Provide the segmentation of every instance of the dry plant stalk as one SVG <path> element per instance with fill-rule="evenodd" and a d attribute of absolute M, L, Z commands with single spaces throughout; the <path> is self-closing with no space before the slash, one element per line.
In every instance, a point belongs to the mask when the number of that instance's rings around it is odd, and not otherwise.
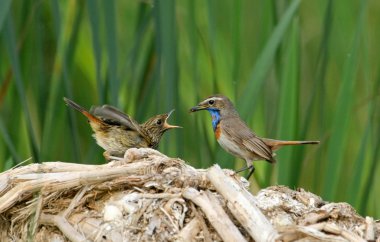
<path fill-rule="evenodd" d="M 273 241 L 279 236 L 271 224 L 257 207 L 257 203 L 252 195 L 246 191 L 246 189 L 240 184 L 234 181 L 232 177 L 227 177 L 217 165 L 210 168 L 208 173 L 208 177 L 217 190 L 227 201 L 227 205 L 231 212 L 235 217 L 244 227 L 251 237 L 257 241 Z"/>
<path fill-rule="evenodd" d="M 333 241 L 354 241 L 379 240 L 379 222 L 369 217 L 361 218 L 347 203 L 327 203 L 314 194 L 301 190 L 295 191 L 283 186 L 270 187 L 262 190 L 255 196 L 248 192 L 245 179 L 228 170 L 223 170 L 216 165 L 207 170 L 195 169 L 179 159 L 168 157 L 152 149 L 128 149 L 124 158 L 102 165 L 87 165 L 57 162 L 48 162 L 41 164 L 34 164 L 9 170 L 0 174 L 0 241 L 24 241 L 28 240 L 41 241 L 51 240 L 60 241 L 255 241 L 305 241 L 310 240 Z"/>
<path fill-rule="evenodd" d="M 228 216 L 221 206 L 216 198 L 210 192 L 206 191 L 202 191 L 200 192 L 193 188 L 186 188 L 183 193 L 183 197 L 191 201 L 201 208 L 201 209 L 215 229 L 224 241 L 232 241 L 230 242 L 239 241 L 246 241 L 238 229 L 229 218 Z"/>

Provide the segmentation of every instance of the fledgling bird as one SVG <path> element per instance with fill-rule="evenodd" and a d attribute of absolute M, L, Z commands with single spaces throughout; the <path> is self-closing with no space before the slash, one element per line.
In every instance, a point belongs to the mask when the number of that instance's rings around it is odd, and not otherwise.
<path fill-rule="evenodd" d="M 122 157 L 127 149 L 132 148 L 151 148 L 156 149 L 162 136 L 167 130 L 182 127 L 168 124 L 167 120 L 174 110 L 173 110 L 166 114 L 160 114 L 152 117 L 142 124 L 140 124 L 128 115 L 114 107 L 109 105 L 98 106 L 92 107 L 89 112 L 73 101 L 65 97 L 64 100 L 67 105 L 77 110 L 87 117 L 90 125 L 94 132 L 93 136 L 96 140 L 97 144 L 102 147 L 105 151 L 103 154 L 107 160 L 115 157 Z"/>
<path fill-rule="evenodd" d="M 242 121 L 232 102 L 226 97 L 222 95 L 213 95 L 200 102 L 198 105 L 190 109 L 190 112 L 194 112 L 202 110 L 206 110 L 212 115 L 212 126 L 217 140 L 222 148 L 231 154 L 246 161 L 247 166 L 237 171 L 237 173 L 250 168 L 250 172 L 247 177 L 247 181 L 254 172 L 253 160 L 265 160 L 271 163 L 275 163 L 276 161 L 274 157 L 275 155 L 274 151 L 283 146 L 288 145 L 319 144 L 319 141 L 286 141 L 263 138 L 259 137 L 253 132 L 249 128 L 244 121 Z"/>

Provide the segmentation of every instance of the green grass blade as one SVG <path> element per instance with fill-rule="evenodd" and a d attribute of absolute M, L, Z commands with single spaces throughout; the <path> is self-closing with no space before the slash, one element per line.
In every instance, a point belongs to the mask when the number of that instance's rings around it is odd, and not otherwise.
<path fill-rule="evenodd" d="M 151 67 L 154 62 L 154 45 L 153 47 L 154 37 L 150 35 L 149 30 L 152 24 L 152 11 L 150 7 L 143 3 L 140 2 L 137 20 L 134 32 L 133 44 L 131 46 L 129 53 L 127 57 L 126 66 L 122 71 L 122 76 L 125 76 L 127 88 L 126 87 L 123 102 L 131 104 L 127 106 L 131 109 L 134 109 L 136 100 L 140 100 L 143 88 L 142 87 L 149 76 Z"/>
<path fill-rule="evenodd" d="M 354 175 L 350 187 L 350 195 L 348 198 L 350 202 L 358 208 L 361 214 L 367 214 L 369 211 L 368 204 L 370 201 L 370 196 L 377 193 L 375 184 L 378 184 L 376 180 L 378 176 L 378 162 L 380 158 L 380 139 L 378 135 L 380 128 L 378 120 L 380 107 L 379 102 L 380 80 L 380 75 L 379 75 L 376 82 L 373 87 L 373 93 L 372 97 L 374 97 L 370 102 L 368 109 L 368 122 L 360 150 L 354 166 Z M 365 159 L 366 152 L 369 153 L 370 159 Z M 373 143 L 373 149 L 369 149 L 370 145 L 367 143 Z M 368 148 L 370 152 L 367 151 Z"/>
<path fill-rule="evenodd" d="M 72 99 L 74 95 L 73 94 L 73 87 L 70 76 L 71 69 L 70 67 L 70 63 L 73 63 L 73 58 L 78 40 L 78 36 L 80 28 L 81 21 L 83 14 L 84 7 L 82 2 L 75 2 L 74 0 L 73 4 L 78 4 L 73 6 L 73 8 L 76 12 L 73 22 L 72 29 L 65 52 L 63 55 L 62 66 L 63 82 L 65 90 L 65 95 Z M 77 124 L 73 110 L 69 112 L 69 125 L 71 136 L 71 147 L 73 151 L 74 155 L 74 160 L 80 162 L 79 138 L 78 133 L 79 135 Z"/>
<path fill-rule="evenodd" d="M 237 0 L 234 4 L 233 14 L 232 21 L 233 21 L 232 26 L 232 30 L 231 30 L 233 38 L 233 42 L 232 40 L 234 50 L 233 51 L 234 55 L 233 58 L 232 79 L 236 84 L 240 78 L 239 72 L 241 64 L 240 58 L 241 56 L 241 45 L 242 17 L 241 18 L 242 9 L 241 9 L 242 2 L 241 0 Z M 234 95 L 236 96 L 238 95 L 237 90 L 238 92 L 238 89 L 235 85 L 235 91 Z"/>
<path fill-rule="evenodd" d="M 380 59 L 380 45 L 376 44 L 380 34 L 376 27 L 380 19 L 380 5 L 370 0 L 361 27 L 364 31 L 359 34 L 357 30 L 361 1 L 338 2 L 333 0 L 319 1 L 251 1 L 247 0 L 227 1 L 210 0 L 204 1 L 104 1 L 100 0 L 70 1 L 18 1 L 2 0 L 0 4 L 0 56 L 1 110 L 3 126 L 0 130 L 0 167 L 11 167 L 15 160 L 15 153 L 22 158 L 31 154 L 31 137 L 15 78 L 8 78 L 14 66 L 11 62 L 7 21 L 12 18 L 14 36 L 24 92 L 37 142 L 42 133 L 40 160 L 62 160 L 78 162 L 75 152 L 79 152 L 80 162 L 103 163 L 102 150 L 91 136 L 92 132 L 84 117 L 66 107 L 61 96 L 71 97 L 86 108 L 103 103 L 115 104 L 124 111 L 141 122 L 153 115 L 177 109 L 169 122 L 185 127 L 164 134 L 159 150 L 170 156 L 176 156 L 197 167 L 207 167 L 216 162 L 227 168 L 241 168 L 245 162 L 225 152 L 217 143 L 210 122 L 210 115 L 206 112 L 188 114 L 189 108 L 215 91 L 228 96 L 235 104 L 244 121 L 260 136 L 278 139 L 321 139 L 321 144 L 317 146 L 285 147 L 278 151 L 278 164 L 273 166 L 265 162 L 257 162 L 253 190 L 276 183 L 302 187 L 327 199 L 352 202 L 363 214 L 376 217 L 380 217 L 379 205 L 374 202 L 380 191 L 378 174 L 380 167 L 375 167 L 378 126 L 378 80 L 374 78 Z M 328 198 L 322 190 L 330 186 L 332 179 L 337 180 L 336 191 Z M 352 42 L 354 35 L 360 35 L 359 48 Z M 348 125 L 339 122 L 348 118 Z"/>
<path fill-rule="evenodd" d="M 136 117 L 140 120 L 149 118 L 149 115 L 147 116 L 148 107 L 151 106 L 151 95 L 155 93 L 149 87 L 153 87 L 157 88 L 158 84 L 154 81 L 156 69 L 155 66 L 157 56 L 155 50 L 155 43 L 154 36 L 150 36 L 150 44 L 149 49 L 146 53 L 146 56 L 142 57 L 144 59 L 143 62 L 142 73 L 140 77 L 136 82 L 137 89 L 131 89 L 136 90 L 137 94 L 135 99 L 139 106 L 145 107 L 145 110 L 137 107 L 136 113 Z"/>
<path fill-rule="evenodd" d="M 357 72 L 360 39 L 366 12 L 367 1 L 362 1 L 358 21 L 350 56 L 347 57 L 343 72 L 342 81 L 337 98 L 337 102 L 336 111 L 332 123 L 331 132 L 331 136 L 327 153 L 327 171 L 325 179 L 322 180 L 323 184 L 323 189 L 322 194 L 325 199 L 334 199 L 337 192 L 340 175 L 342 171 L 342 166 L 344 162 L 343 158 L 345 147 L 346 147 L 348 134 L 347 129 L 349 125 L 352 106 L 353 101 L 355 96 L 354 89 L 356 70 Z"/>
<path fill-rule="evenodd" d="M 379 93 L 380 89 L 380 71 L 375 82 L 371 79 L 371 71 L 370 67 L 371 65 L 369 55 L 369 48 L 366 29 L 364 29 L 363 38 L 363 43 L 361 47 L 362 56 L 361 60 L 363 67 L 364 80 L 361 80 L 361 85 L 365 86 L 365 96 L 371 97 L 366 104 L 367 118 L 365 128 L 360 140 L 360 147 L 353 165 L 352 178 L 348 186 L 348 190 L 345 197 L 350 204 L 357 208 L 362 207 L 363 202 L 367 205 L 367 199 L 362 199 L 366 195 L 358 196 L 364 189 L 363 185 L 368 177 L 369 170 L 367 168 L 371 166 L 372 160 L 366 158 L 371 151 L 371 133 L 376 133 L 376 122 L 374 119 L 376 112 L 375 108 L 376 104 L 376 97 Z"/>
<path fill-rule="evenodd" d="M 218 78 L 218 74 L 216 62 L 217 62 L 216 57 L 216 48 L 215 46 L 217 41 L 216 37 L 217 35 L 216 31 L 217 27 L 216 22 L 216 9 L 215 7 L 218 3 L 213 0 L 208 0 L 207 3 L 207 9 L 208 27 L 207 36 L 203 41 L 206 50 L 207 50 L 209 57 L 212 70 L 212 93 L 219 93 L 219 88 L 217 84 Z M 203 36 L 202 34 L 201 37 Z"/>
<path fill-rule="evenodd" d="M 296 12 L 300 4 L 301 0 L 295 0 L 291 1 L 290 5 L 279 21 L 266 45 L 257 60 L 254 66 L 249 79 L 245 85 L 243 93 L 237 101 L 237 106 L 240 108 L 242 116 L 245 117 L 251 116 L 252 107 L 257 101 L 260 96 L 259 94 L 261 90 L 262 85 L 266 78 L 266 76 L 273 63 L 275 56 L 275 54 Z"/>
<path fill-rule="evenodd" d="M 1 1 L 0 2 L 0 32 L 1 32 L 4 22 L 6 19 L 8 14 L 11 7 L 12 0 L 3 0 Z"/>
<path fill-rule="evenodd" d="M 0 132 L 2 137 L 10 152 L 14 161 L 17 164 L 21 162 L 22 161 L 17 152 L 16 147 L 14 144 L 12 139 L 7 131 L 2 119 L 0 117 Z M 1 165 L 3 163 L 1 162 L 0 162 Z"/>
<path fill-rule="evenodd" d="M 115 0 L 111 0 L 109 1 L 102 1 L 101 3 L 103 7 L 105 24 L 106 28 L 106 45 L 108 61 L 108 82 L 110 89 L 109 97 L 108 99 L 110 104 L 118 106 L 118 99 L 119 89 L 120 85 L 118 77 L 118 61 L 116 35 L 116 24 L 117 24 L 115 16 L 116 16 L 115 7 Z"/>
<path fill-rule="evenodd" d="M 187 65 L 189 69 L 188 75 L 183 75 L 179 77 L 183 80 L 182 84 L 191 83 L 193 84 L 191 86 L 195 87 L 200 86 L 199 70 L 198 61 L 200 59 L 199 54 L 199 45 L 197 35 L 198 31 L 197 29 L 196 12 L 197 6 L 195 1 L 189 0 L 185 5 L 188 10 L 188 14 L 186 15 L 184 27 L 187 29 L 185 37 L 190 42 L 186 46 L 186 51 L 179 52 L 179 60 L 184 59 L 190 56 L 193 58 L 188 58 L 188 62 Z M 183 131 L 183 136 L 188 138 L 184 141 L 188 144 L 192 144 L 197 143 L 198 139 L 201 139 L 200 136 L 203 138 L 200 132 L 195 133 L 193 130 L 201 130 L 200 120 L 193 115 L 187 117 L 184 122 L 187 120 L 188 122 L 184 124 L 186 127 Z M 206 147 L 200 147 L 193 155 L 192 159 L 198 161 L 196 165 L 202 168 L 202 161 L 205 161 L 202 158 L 202 154 Z M 184 101 L 191 101 L 186 104 L 184 104 L 186 108 L 196 102 L 201 99 L 200 93 L 196 92 L 192 92 L 189 98 Z M 193 127 L 193 129 L 186 128 L 188 127 Z M 187 53 L 190 52 L 191 54 Z"/>
<path fill-rule="evenodd" d="M 312 130 L 313 116 L 313 112 L 310 112 L 315 104 L 316 103 L 321 103 L 318 105 L 319 119 L 318 125 L 319 127 L 319 132 L 313 132 L 315 133 L 322 134 L 325 129 L 324 125 L 326 116 L 325 108 L 326 104 L 326 87 L 325 80 L 326 80 L 329 55 L 331 51 L 330 42 L 332 35 L 332 27 L 334 19 L 333 16 L 334 5 L 334 0 L 329 0 L 326 6 L 323 23 L 323 34 L 318 49 L 318 57 L 315 77 L 313 80 L 311 95 L 309 95 L 309 99 L 305 108 L 306 112 L 303 116 L 303 118 L 301 125 L 300 137 L 305 137 L 309 130 Z M 314 162 L 314 171 L 320 171 L 323 163 L 322 153 L 318 152 L 317 158 L 318 162 Z M 313 175 L 313 180 L 312 187 L 316 189 L 319 187 L 320 181 L 320 176 L 316 175 Z M 304 149 L 301 148 L 297 154 L 301 157 L 303 157 Z M 317 149 L 322 150 L 323 143 Z M 323 137 L 318 137 L 314 139 L 321 139 Z M 309 138 L 306 139 L 313 139 L 315 137 Z M 299 180 L 295 183 L 299 184 Z"/>
<path fill-rule="evenodd" d="M 289 34 L 289 38 L 284 47 L 284 54 L 282 62 L 281 75 L 281 85 L 280 90 L 281 90 L 279 103 L 278 132 L 277 138 L 282 139 L 295 139 L 297 134 L 298 125 L 297 119 L 298 115 L 299 71 L 300 60 L 299 59 L 299 22 L 297 17 L 293 21 Z M 278 151 L 280 161 L 278 163 L 278 169 L 280 172 L 278 176 L 279 183 L 289 185 L 290 187 L 294 187 L 300 173 L 301 163 L 300 156 L 292 160 L 292 152 L 294 148 L 290 147 L 287 147 Z"/>
<path fill-rule="evenodd" d="M 179 104 L 174 101 L 178 99 L 178 81 L 177 83 L 178 76 L 177 53 L 177 47 L 176 43 L 177 39 L 175 28 L 175 0 L 168 1 L 155 1 L 156 8 L 155 17 L 155 22 L 157 31 L 156 40 L 158 51 L 158 66 L 159 70 L 156 74 L 155 80 L 160 82 L 157 95 L 152 95 L 156 97 L 157 103 L 160 103 L 158 109 L 164 108 L 167 112 L 174 108 L 174 105 Z M 168 151 L 168 139 L 165 139 L 165 147 Z M 178 132 L 174 132 L 176 136 L 178 142 Z M 173 149 L 178 145 L 172 145 Z"/>
<path fill-rule="evenodd" d="M 28 103 L 26 97 L 25 88 L 20 66 L 20 62 L 18 53 L 16 45 L 17 41 L 16 41 L 14 25 L 13 25 L 11 17 L 9 17 L 5 26 L 5 40 L 10 59 L 11 65 L 13 70 L 15 83 L 20 102 L 22 106 L 23 112 L 25 116 L 27 129 L 29 137 L 29 145 L 30 145 L 33 157 L 36 162 L 40 162 L 39 149 L 35 131 L 33 127 L 32 120 L 30 112 Z"/>
<path fill-rule="evenodd" d="M 351 204 L 356 207 L 360 207 L 360 201 L 362 200 L 362 196 L 358 196 L 360 193 L 363 183 L 364 174 L 362 174 L 368 170 L 365 167 L 365 155 L 368 146 L 370 133 L 372 128 L 372 117 L 373 108 L 370 104 L 369 110 L 369 114 L 368 121 L 361 143 L 356 160 L 354 166 L 352 179 L 348 186 L 350 190 L 347 194 L 347 201 Z"/>
<path fill-rule="evenodd" d="M 54 15 L 53 21 L 55 33 L 55 37 L 57 42 L 53 60 L 54 62 L 51 77 L 47 102 L 45 109 L 45 113 L 42 139 L 41 154 L 42 160 L 48 160 L 51 154 L 50 153 L 54 148 L 54 144 L 51 140 L 54 135 L 55 131 L 54 129 L 57 121 L 58 111 L 57 107 L 66 108 L 62 99 L 63 94 L 62 89 L 64 88 L 63 83 L 63 67 L 65 64 L 65 59 L 67 43 L 70 35 L 72 14 L 75 9 L 68 9 L 61 17 L 60 8 L 58 1 L 54 0 L 52 2 L 52 10 L 55 14 Z"/>
<path fill-rule="evenodd" d="M 95 59 L 95 63 L 96 77 L 98 97 L 99 103 L 105 103 L 105 95 L 104 91 L 105 89 L 102 78 L 101 73 L 101 67 L 102 51 L 100 41 L 100 33 L 99 28 L 100 30 L 99 8 L 98 2 L 95 0 L 88 0 L 87 2 L 87 6 L 88 14 L 91 30 L 92 43 L 92 47 Z"/>
<path fill-rule="evenodd" d="M 378 165 L 380 158 L 380 136 L 376 135 L 374 138 L 375 138 L 374 154 L 373 154 L 369 168 L 369 173 L 368 178 L 364 181 L 364 185 L 362 190 L 359 194 L 360 199 L 359 202 L 360 202 L 359 213 L 364 214 L 370 209 L 368 209 L 368 205 L 370 201 L 370 195 L 376 193 L 372 191 L 376 190 L 375 189 L 376 180 L 378 177 Z M 377 134 L 380 130 L 379 125 L 377 125 Z M 378 119 L 376 117 L 375 122 L 379 123 L 378 122 Z M 379 200 L 375 199 L 374 199 L 376 203 Z"/>

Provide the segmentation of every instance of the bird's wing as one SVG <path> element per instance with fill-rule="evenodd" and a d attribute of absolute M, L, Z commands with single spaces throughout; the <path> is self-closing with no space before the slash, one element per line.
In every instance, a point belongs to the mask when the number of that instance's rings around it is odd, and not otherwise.
<path fill-rule="evenodd" d="M 105 105 L 101 106 L 94 106 L 90 109 L 90 113 L 91 113 L 96 116 L 99 117 L 106 122 L 112 124 L 125 126 L 127 129 L 136 131 L 140 133 L 141 133 L 141 128 L 139 124 L 132 118 L 118 109 L 112 106 L 108 105 Z"/>
<path fill-rule="evenodd" d="M 259 137 L 255 135 L 245 123 L 239 118 L 234 117 L 233 120 L 229 120 L 228 122 L 223 122 L 223 131 L 227 133 L 234 141 L 240 145 L 242 145 L 250 151 L 270 162 L 274 164 L 275 160 L 273 156 L 272 151 Z"/>

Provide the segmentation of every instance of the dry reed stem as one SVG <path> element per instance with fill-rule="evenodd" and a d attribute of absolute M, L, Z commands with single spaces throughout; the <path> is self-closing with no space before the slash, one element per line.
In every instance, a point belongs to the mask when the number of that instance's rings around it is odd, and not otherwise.
<path fill-rule="evenodd" d="M 245 180 L 232 172 L 214 166 L 207 170 L 197 170 L 178 159 L 170 158 L 152 149 L 129 149 L 124 158 L 102 165 L 87 165 L 57 162 L 30 165 L 9 170 L 0 174 L 0 241 L 19 240 L 24 241 L 30 239 L 37 241 L 55 240 L 60 241 L 123 241 L 127 240 L 140 241 L 246 241 L 275 241 L 315 240 L 330 241 L 355 241 L 375 240 L 379 242 L 380 224 L 371 218 L 361 218 L 347 203 L 327 203 L 317 196 L 301 189 L 296 191 L 280 186 L 270 187 L 262 190 L 255 196 L 248 192 Z"/>
<path fill-rule="evenodd" d="M 215 188 L 227 201 L 227 205 L 233 215 L 248 232 L 255 241 L 273 241 L 279 236 L 271 224 L 256 206 L 257 202 L 253 202 L 254 198 L 250 193 L 247 199 L 247 194 L 244 192 L 245 188 L 239 185 L 239 183 L 231 177 L 225 175 L 224 173 L 218 165 L 215 165 L 210 168 L 207 174 L 208 177 Z"/>
<path fill-rule="evenodd" d="M 41 214 L 40 219 L 41 224 L 53 225 L 59 228 L 60 231 L 71 241 L 75 242 L 79 242 L 88 241 L 85 236 L 84 236 L 78 232 L 73 227 L 64 217 L 57 215 L 55 215 Z"/>
<path fill-rule="evenodd" d="M 185 242 L 190 241 L 194 241 L 196 236 L 200 231 L 201 227 L 199 220 L 195 217 L 182 229 L 178 235 L 178 240 L 181 241 Z"/>
<path fill-rule="evenodd" d="M 218 233 L 224 241 L 232 241 L 230 242 L 239 241 L 246 241 L 239 231 L 230 219 L 218 202 L 217 199 L 212 196 L 213 195 L 203 191 L 200 192 L 193 188 L 186 188 L 183 193 L 184 198 L 188 199 L 195 203 L 198 207 L 199 206 L 209 221 L 214 227 Z"/>

